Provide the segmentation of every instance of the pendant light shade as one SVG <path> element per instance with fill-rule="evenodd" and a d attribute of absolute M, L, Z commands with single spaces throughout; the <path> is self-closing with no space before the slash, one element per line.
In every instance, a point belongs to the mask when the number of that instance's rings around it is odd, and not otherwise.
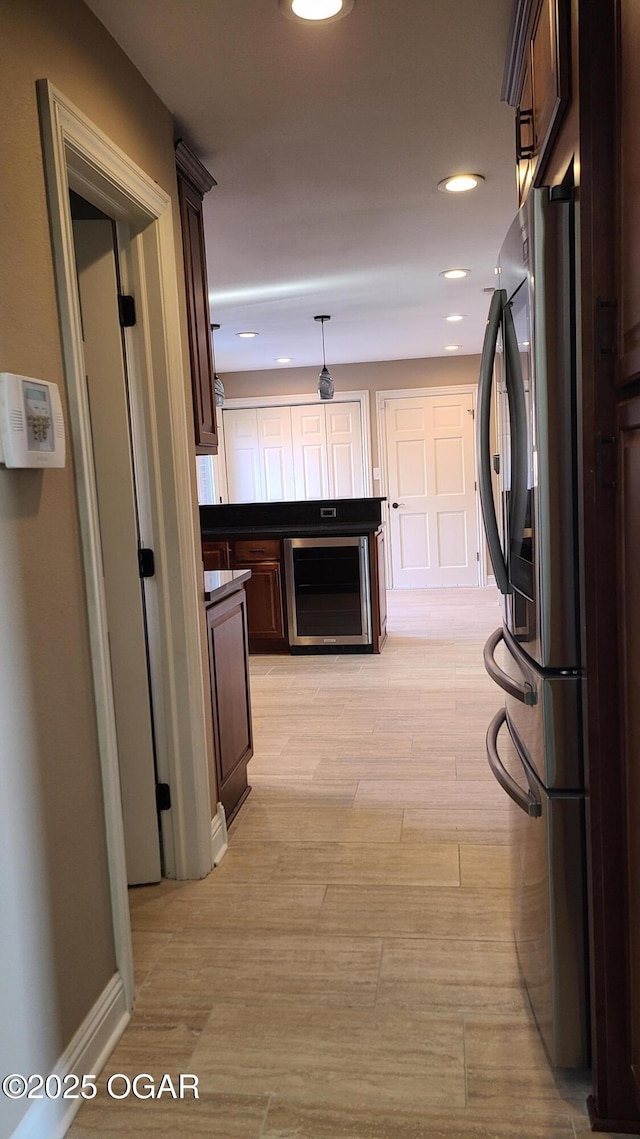
<path fill-rule="evenodd" d="M 321 400 L 331 400 L 334 396 L 334 385 L 332 377 L 326 365 L 324 330 L 324 323 L 332 318 L 327 315 L 319 315 L 314 317 L 314 320 L 321 323 L 322 333 L 323 366 L 318 379 L 318 394 Z"/>
<path fill-rule="evenodd" d="M 221 327 L 220 324 L 213 323 L 210 325 L 211 331 L 213 368 L 214 374 L 213 378 L 214 382 L 214 398 L 216 407 L 222 407 L 224 403 L 225 397 L 224 385 L 216 370 L 214 338 L 213 333 Z"/>

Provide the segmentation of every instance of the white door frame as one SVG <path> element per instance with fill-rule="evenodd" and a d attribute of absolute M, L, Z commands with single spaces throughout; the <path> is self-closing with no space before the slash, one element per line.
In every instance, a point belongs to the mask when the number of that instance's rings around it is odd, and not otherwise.
<path fill-rule="evenodd" d="M 331 403 L 354 402 L 360 403 L 362 438 L 362 448 L 364 483 L 370 495 L 374 494 L 371 448 L 370 392 L 368 390 L 336 392 Z M 312 394 L 306 393 L 297 395 L 238 397 L 225 398 L 223 409 L 273 407 L 325 404 Z M 221 445 L 219 440 L 218 459 L 226 474 L 226 455 L 223 436 Z M 226 496 L 224 501 L 229 501 L 225 477 L 224 491 Z"/>
<path fill-rule="evenodd" d="M 380 494 L 388 497 L 388 454 L 385 409 L 385 400 L 394 399 L 432 397 L 460 394 L 471 394 L 475 422 L 477 391 L 477 385 L 452 385 L 448 386 L 376 391 L 376 411 L 378 452 L 381 477 L 380 486 Z M 475 495 L 479 559 L 478 564 L 478 587 L 487 586 L 485 541 L 479 496 L 476 479 L 476 491 Z M 390 530 L 387 525 L 389 540 L 386 544 L 387 580 L 390 584 L 388 588 L 394 588 L 391 549 Z M 383 517 L 388 523 L 388 504 L 383 503 Z M 474 456 L 475 454 L 475 435 L 474 437 Z"/>
<path fill-rule="evenodd" d="M 116 957 L 130 1008 L 133 1002 L 133 967 L 115 725 L 97 504 L 69 199 L 70 187 L 116 220 L 130 225 L 131 275 L 136 287 L 137 324 L 131 341 L 137 381 L 143 394 L 149 488 L 156 557 L 156 603 L 150 616 L 150 650 L 161 696 L 158 735 L 164 744 L 159 756 L 159 777 L 171 784 L 172 808 L 167 814 L 165 850 L 166 874 L 181 879 L 204 877 L 211 869 L 211 816 L 207 773 L 206 686 L 203 663 L 202 598 L 195 509 L 191 486 L 191 413 L 185 395 L 171 198 L 46 79 L 37 83 L 70 423 L 85 578 L 90 643 L 104 803 Z"/>

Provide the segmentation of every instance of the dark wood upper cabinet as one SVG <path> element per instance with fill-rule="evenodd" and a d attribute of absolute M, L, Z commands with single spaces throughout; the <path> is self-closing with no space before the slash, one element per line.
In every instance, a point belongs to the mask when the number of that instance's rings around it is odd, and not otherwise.
<path fill-rule="evenodd" d="M 623 726 L 622 736 L 626 763 L 626 788 L 628 851 L 630 939 L 630 1066 L 640 1104 L 640 924 L 640 707 L 637 697 L 640 668 L 640 591 L 637 567 L 640 554 L 640 396 L 620 404 L 618 416 L 619 461 L 618 478 L 618 497 L 620 600 L 621 687 Z"/>
<path fill-rule="evenodd" d="M 640 104 L 640 70 L 637 62 L 640 49 L 640 9 L 636 0 L 619 0 L 618 7 L 619 30 L 619 46 L 618 129 L 616 133 L 618 141 L 618 217 L 620 227 L 618 249 L 620 279 L 618 301 L 619 325 L 618 332 L 620 364 L 618 381 L 622 384 L 637 383 L 640 379 L 640 273 L 638 269 L 638 247 L 640 239 L 640 129 L 638 111 Z"/>
<path fill-rule="evenodd" d="M 216 454 L 218 449 L 209 303 L 203 218 L 203 197 L 217 182 L 183 141 L 176 142 L 176 157 L 184 258 L 189 346 L 195 427 L 196 453 L 201 454 Z"/>
<path fill-rule="evenodd" d="M 541 184 L 545 174 L 545 166 L 564 113 L 570 101 L 570 47 L 568 0 L 518 0 L 514 7 L 508 56 L 503 87 L 503 98 L 516 108 L 516 173 L 519 203 L 524 201 L 531 186 Z"/>

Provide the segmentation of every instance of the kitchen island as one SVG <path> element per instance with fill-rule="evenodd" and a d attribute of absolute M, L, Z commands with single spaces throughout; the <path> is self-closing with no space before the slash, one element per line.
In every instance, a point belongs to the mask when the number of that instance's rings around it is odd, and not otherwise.
<path fill-rule="evenodd" d="M 200 507 L 204 569 L 252 568 L 252 576 L 247 585 L 249 636 L 249 648 L 251 653 L 303 652 L 380 652 L 386 638 L 386 603 L 384 533 L 381 512 L 382 497 L 267 503 L 232 504 Z M 340 539 L 362 539 L 365 552 L 360 554 L 363 631 L 359 638 L 338 635 L 328 626 L 326 637 L 298 637 L 296 631 L 295 572 L 292 568 L 292 542 L 297 546 L 302 539 L 324 539 L 339 551 Z M 325 550 L 326 599 L 331 592 L 332 561 Z M 327 613 L 330 603 L 327 599 L 324 607 Z M 364 625 L 369 630 L 365 641 Z M 312 639 L 313 644 L 299 644 Z"/>

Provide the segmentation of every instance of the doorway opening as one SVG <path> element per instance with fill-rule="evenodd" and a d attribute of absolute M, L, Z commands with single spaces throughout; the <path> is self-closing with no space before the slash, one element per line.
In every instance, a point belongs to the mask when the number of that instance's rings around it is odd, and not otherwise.
<path fill-rule="evenodd" d="M 161 823 L 158 810 L 156 741 L 146 591 L 153 569 L 153 534 L 144 487 L 144 422 L 139 413 L 139 394 L 132 391 L 125 325 L 135 320 L 132 298 L 123 293 L 118 240 L 128 241 L 127 227 L 121 224 L 119 236 L 114 220 L 72 190 L 70 196 L 91 438 L 99 516 L 123 817 L 126 867 L 128 886 L 158 882 L 162 873 Z"/>

